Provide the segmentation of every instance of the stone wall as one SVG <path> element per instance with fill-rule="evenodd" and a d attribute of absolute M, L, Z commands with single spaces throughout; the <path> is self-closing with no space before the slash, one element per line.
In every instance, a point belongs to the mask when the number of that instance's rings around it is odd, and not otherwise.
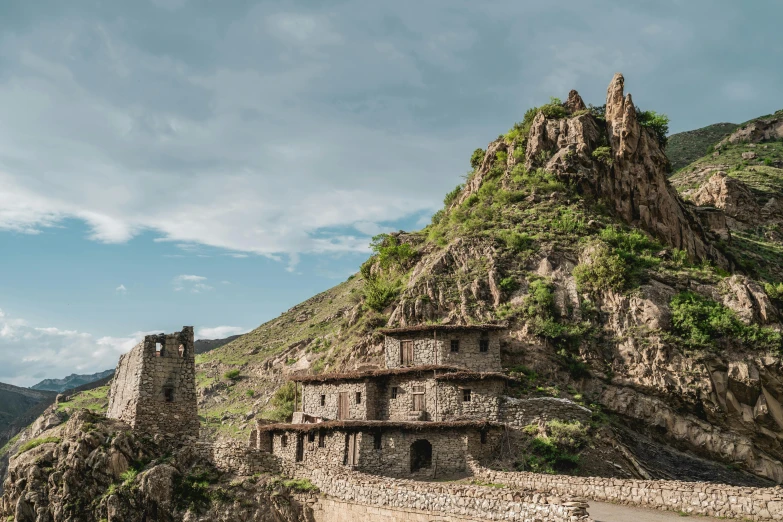
<path fill-rule="evenodd" d="M 276 472 L 280 470 L 278 459 L 269 453 L 259 450 L 232 439 L 221 439 L 213 443 L 201 442 L 195 443 L 195 451 L 202 457 L 211 462 L 221 471 L 234 473 L 240 475 L 253 475 L 257 473 Z"/>
<path fill-rule="evenodd" d="M 340 383 L 303 383 L 302 388 L 302 405 L 304 413 L 332 420 L 338 418 L 339 392 L 347 392 L 348 396 L 349 412 L 348 419 L 369 420 L 378 420 L 378 404 L 381 400 L 378 391 L 378 385 L 373 382 L 342 382 Z M 357 403 L 357 393 L 361 393 L 361 402 Z M 321 405 L 321 395 L 324 395 L 325 405 Z"/>
<path fill-rule="evenodd" d="M 502 472 L 490 470 L 471 465 L 473 473 L 482 480 L 524 489 L 533 489 L 549 495 L 575 495 L 593 500 L 682 512 L 690 514 L 741 520 L 766 521 L 771 520 L 783 520 L 783 487 L 760 488 L 738 487 L 710 483 L 651 480 L 635 480 L 593 477 L 578 477 L 558 475 L 542 475 L 524 472 Z"/>
<path fill-rule="evenodd" d="M 353 432 L 325 430 L 321 431 L 276 433 L 272 434 L 272 454 L 285 464 L 297 463 L 297 445 L 302 444 L 301 464 L 309 468 L 351 469 L 345 465 L 349 436 L 356 436 L 357 470 L 378 475 L 397 477 L 411 477 L 427 479 L 448 476 L 464 475 L 468 470 L 469 459 L 483 460 L 493 455 L 500 447 L 503 431 L 498 428 L 487 430 L 483 436 L 478 429 L 448 429 L 411 431 L 397 429 L 375 430 L 365 430 Z M 412 443 L 424 439 L 431 444 L 431 466 L 411 474 L 411 461 Z"/>
<path fill-rule="evenodd" d="M 192 327 L 184 327 L 181 332 L 148 336 L 128 353 L 121 356 L 110 391 L 107 417 L 124 421 L 134 429 L 171 438 L 178 437 L 197 437 L 199 429 L 195 387 L 195 366 Z"/>
<path fill-rule="evenodd" d="M 451 521 L 502 520 L 533 522 L 591 522 L 586 510 L 588 506 L 584 501 L 568 496 L 548 496 L 528 491 L 459 484 L 430 483 L 373 476 L 361 473 L 308 468 L 304 466 L 293 465 L 286 468 L 286 473 L 291 476 L 310 480 L 328 497 L 323 505 L 315 507 L 316 520 L 322 522 L 345 522 L 356 520 L 399 520 L 430 522 L 434 518 Z M 336 500 L 351 502 L 348 511 L 342 503 L 330 504 Z"/>
<path fill-rule="evenodd" d="M 505 381 L 498 379 L 481 379 L 460 381 L 436 380 L 431 373 L 429 377 L 403 375 L 380 378 L 373 382 L 305 383 L 302 392 L 304 412 L 330 420 L 337 419 L 339 392 L 348 392 L 350 419 L 363 420 L 383 420 L 404 421 L 417 420 L 446 421 L 466 419 L 486 419 L 492 421 L 500 421 L 501 396 L 505 388 Z M 423 412 L 414 411 L 413 387 L 424 389 Z M 463 389 L 470 390 L 470 401 L 464 401 Z M 362 393 L 361 404 L 356 403 L 356 392 Z M 321 405 L 322 394 L 325 405 Z"/>
<path fill-rule="evenodd" d="M 425 332 L 386 335 L 384 343 L 386 368 L 397 368 L 401 366 L 400 353 L 401 340 L 413 340 L 414 350 L 413 366 L 427 365 L 441 365 L 462 367 L 475 371 L 501 371 L 500 344 L 500 333 L 497 331 L 479 332 L 464 331 L 460 332 Z M 480 339 L 487 339 L 489 344 L 487 352 L 480 352 Z M 451 340 L 459 341 L 459 352 L 451 352 Z"/>
<path fill-rule="evenodd" d="M 584 423 L 589 421 L 592 415 L 592 411 L 567 399 L 548 397 L 543 397 L 523 399 L 517 399 L 509 397 L 504 397 L 500 409 L 500 417 L 499 421 L 512 427 L 519 428 L 534 423 L 556 419 L 569 421 L 578 420 Z"/>

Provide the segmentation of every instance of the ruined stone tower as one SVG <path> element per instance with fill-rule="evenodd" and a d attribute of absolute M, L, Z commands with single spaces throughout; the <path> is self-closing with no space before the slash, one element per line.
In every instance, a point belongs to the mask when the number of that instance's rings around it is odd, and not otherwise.
<path fill-rule="evenodd" d="M 169 334 L 149 335 L 129 352 L 121 356 L 111 388 L 107 416 L 126 422 L 135 430 L 169 438 L 198 435 L 199 425 L 195 387 L 195 363 L 193 327 L 185 326 L 182 331 Z"/>

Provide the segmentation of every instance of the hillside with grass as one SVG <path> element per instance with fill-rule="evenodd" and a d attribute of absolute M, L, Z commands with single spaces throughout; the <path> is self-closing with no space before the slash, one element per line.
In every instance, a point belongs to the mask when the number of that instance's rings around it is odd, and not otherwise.
<path fill-rule="evenodd" d="M 667 144 L 666 154 L 670 161 L 674 172 L 675 172 L 712 151 L 712 147 L 735 130 L 739 125 L 731 123 L 717 123 L 702 128 L 669 135 Z"/>
<path fill-rule="evenodd" d="M 775 214 L 778 203 L 779 142 L 769 138 L 776 124 L 741 126 L 710 153 L 669 179 L 671 160 L 666 156 L 668 117 L 634 105 L 619 74 L 610 82 L 605 106 L 587 106 L 575 91 L 530 110 L 495 141 L 465 156 L 471 174 L 445 197 L 444 205 L 424 230 L 380 235 L 372 239 L 372 255 L 350 279 L 305 301 L 228 344 L 196 357 L 199 407 L 206 437 L 220 433 L 245 438 L 257 418 L 287 422 L 296 408 L 297 389 L 287 379 L 290 375 L 381 367 L 384 342 L 378 328 L 423 324 L 502 323 L 509 326 L 501 344 L 504 370 L 519 379 L 508 398 L 557 397 L 592 409 L 592 423 L 531 426 L 521 434 L 506 464 L 520 470 L 650 478 L 709 479 L 741 484 L 783 482 L 783 453 L 776 434 L 783 430 L 783 387 L 780 265 L 772 239 L 778 229 L 765 222 L 741 228 L 733 208 L 744 208 L 748 201 Z M 748 184 L 740 205 L 698 194 L 712 177 L 695 175 L 721 164 L 727 179 Z"/>

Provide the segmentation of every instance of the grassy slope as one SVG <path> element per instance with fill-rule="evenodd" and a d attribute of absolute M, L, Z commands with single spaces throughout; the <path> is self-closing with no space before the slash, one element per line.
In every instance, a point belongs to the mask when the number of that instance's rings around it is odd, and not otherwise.
<path fill-rule="evenodd" d="M 717 157 L 709 154 L 696 160 L 673 175 L 671 179 L 675 187 L 686 198 L 708 180 L 713 171 L 723 171 L 729 176 L 745 183 L 755 196 L 758 203 L 763 205 L 774 198 L 780 201 L 783 195 L 783 140 L 754 144 L 725 144 Z M 768 222 L 752 228 L 732 230 L 732 243 L 727 247 L 743 265 L 745 269 L 762 279 L 775 283 L 783 281 L 783 237 L 778 223 Z M 742 153 L 753 152 L 758 156 L 754 159 L 742 159 Z"/>
<path fill-rule="evenodd" d="M 679 133 L 669 136 L 666 152 L 667 156 L 671 162 L 673 170 L 676 171 L 686 166 L 706 154 L 710 146 L 714 145 L 727 136 L 739 126 L 732 123 L 718 123 L 698 129 Z"/>

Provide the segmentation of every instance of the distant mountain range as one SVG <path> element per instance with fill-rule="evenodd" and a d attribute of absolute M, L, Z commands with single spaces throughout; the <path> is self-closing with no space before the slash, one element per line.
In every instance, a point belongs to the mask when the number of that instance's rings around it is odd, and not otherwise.
<path fill-rule="evenodd" d="M 66 390 L 78 387 L 110 376 L 114 373 L 113 369 L 91 374 L 86 374 L 82 375 L 72 374 L 62 379 L 45 379 L 30 388 L 34 390 L 47 391 L 62 392 Z"/>

